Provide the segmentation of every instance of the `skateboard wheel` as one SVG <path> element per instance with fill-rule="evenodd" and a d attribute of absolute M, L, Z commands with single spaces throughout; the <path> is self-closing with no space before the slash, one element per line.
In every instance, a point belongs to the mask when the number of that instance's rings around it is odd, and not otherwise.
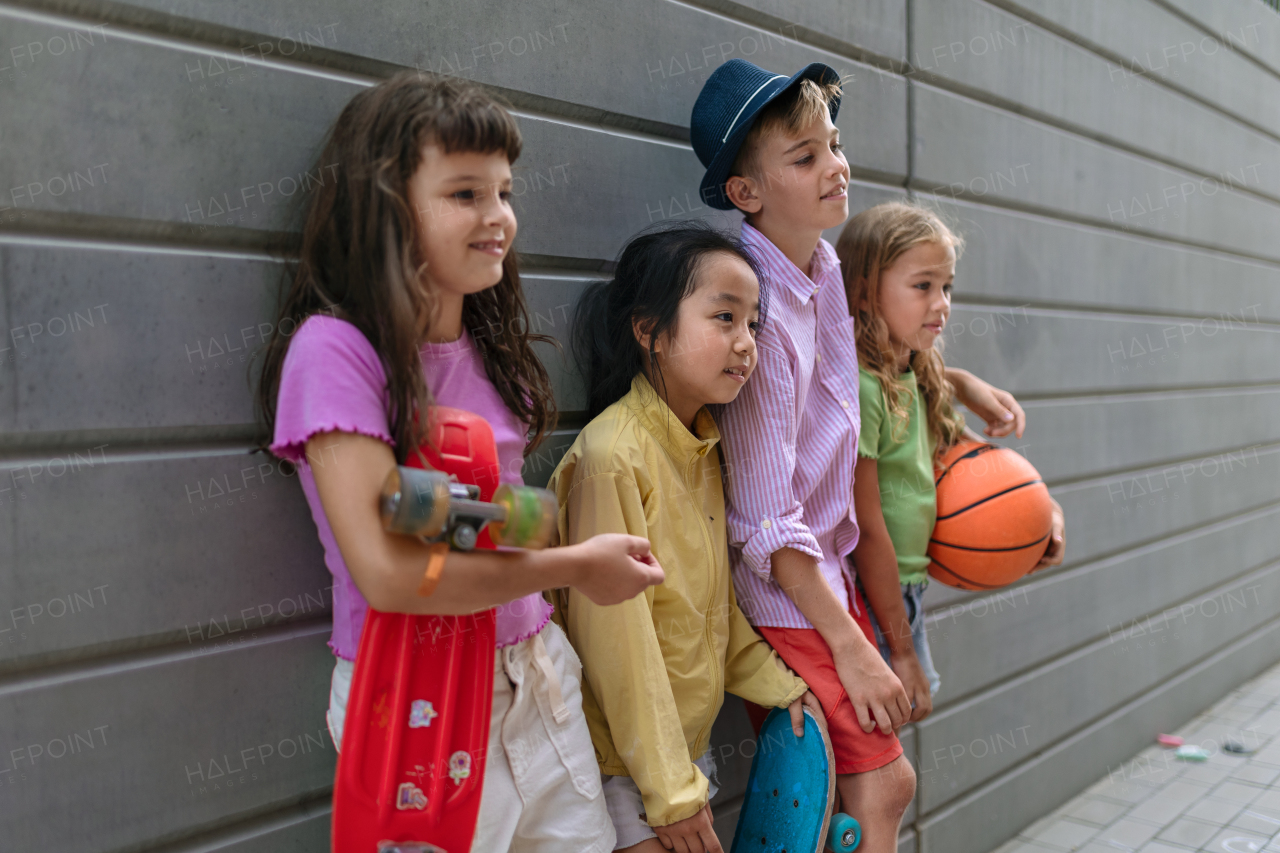
<path fill-rule="evenodd" d="M 827 846 L 837 853 L 849 853 L 857 848 L 861 839 L 861 830 L 859 822 L 854 818 L 846 814 L 838 813 L 832 817 L 829 832 Z"/>
<path fill-rule="evenodd" d="M 384 529 L 393 533 L 433 538 L 440 535 L 448 522 L 450 502 L 449 478 L 439 471 L 402 467 L 398 467 L 391 470 L 384 481 L 380 496 L 380 513 Z"/>
<path fill-rule="evenodd" d="M 547 490 L 535 487 L 502 485 L 493 497 L 493 503 L 506 509 L 506 519 L 502 521 L 492 521 L 489 526 L 491 538 L 496 545 L 532 549 L 541 549 L 547 547 L 554 533 L 558 508 L 555 496 Z"/>

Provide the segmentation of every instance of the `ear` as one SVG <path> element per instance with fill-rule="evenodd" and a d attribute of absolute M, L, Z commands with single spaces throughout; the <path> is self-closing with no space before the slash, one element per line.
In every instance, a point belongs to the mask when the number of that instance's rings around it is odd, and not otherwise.
<path fill-rule="evenodd" d="M 645 352 L 649 351 L 651 336 L 648 330 L 651 328 L 651 324 L 647 324 L 639 318 L 633 318 L 632 323 L 633 334 L 641 347 Z M 654 353 L 661 352 L 661 341 L 659 340 L 654 342 Z"/>
<path fill-rule="evenodd" d="M 759 195 L 759 187 L 754 178 L 734 175 L 727 179 L 725 188 L 726 194 L 736 207 L 748 214 L 758 213 L 762 209 L 763 203 Z"/>

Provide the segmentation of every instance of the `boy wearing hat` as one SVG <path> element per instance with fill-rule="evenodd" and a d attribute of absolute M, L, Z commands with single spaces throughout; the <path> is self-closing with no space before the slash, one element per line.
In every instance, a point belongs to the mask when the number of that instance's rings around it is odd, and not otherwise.
<path fill-rule="evenodd" d="M 717 209 L 743 211 L 742 239 L 771 283 L 770 321 L 758 332 L 756 373 L 719 419 L 727 460 L 727 520 L 733 577 L 741 610 L 795 673 L 806 681 L 823 706 L 832 743 L 842 808 L 861 820 L 865 853 L 893 853 L 901 818 L 915 793 L 915 775 L 895 734 L 901 724 L 929 713 L 929 682 L 913 652 L 895 657 L 896 675 L 877 648 L 866 607 L 846 562 L 859 538 L 852 496 L 860 418 L 856 345 L 838 260 L 822 233 L 847 219 L 849 170 L 834 123 L 842 95 L 836 71 L 816 62 L 792 76 L 772 74 L 746 61 L 733 58 L 712 73 L 695 103 L 691 123 L 691 145 L 707 169 L 701 188 L 703 202 Z M 1023 414 L 1014 399 L 964 371 L 948 371 L 960 400 L 989 422 L 988 434 L 1022 433 Z M 896 571 L 883 579 L 864 572 L 858 579 L 878 606 L 875 614 L 881 626 L 908 625 Z"/>

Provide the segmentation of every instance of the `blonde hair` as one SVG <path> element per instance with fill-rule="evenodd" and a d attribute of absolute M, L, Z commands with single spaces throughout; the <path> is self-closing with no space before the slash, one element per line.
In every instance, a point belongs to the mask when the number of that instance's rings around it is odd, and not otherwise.
<path fill-rule="evenodd" d="M 855 334 L 860 365 L 879 380 L 893 424 L 891 433 L 897 441 L 905 438 L 910 416 L 911 395 L 898 376 L 895 353 L 887 325 L 880 313 L 880 287 L 882 274 L 907 251 L 922 244 L 939 243 L 953 247 L 958 257 L 965 243 L 935 212 L 913 204 L 894 202 L 877 205 L 850 218 L 835 245 L 843 273 L 850 312 L 855 319 Z M 927 428 L 937 443 L 936 452 L 939 456 L 960 438 L 965 424 L 951 404 L 954 388 L 946 378 L 940 338 L 932 349 L 912 352 L 910 363 L 925 405 Z"/>
<path fill-rule="evenodd" d="M 765 135 L 780 129 L 789 134 L 797 133 L 813 122 L 829 114 L 829 102 L 841 95 L 842 90 L 840 82 L 821 84 L 806 78 L 765 106 L 757 117 L 740 147 L 730 171 L 731 176 L 756 176 L 759 169 L 758 157 L 760 142 Z"/>

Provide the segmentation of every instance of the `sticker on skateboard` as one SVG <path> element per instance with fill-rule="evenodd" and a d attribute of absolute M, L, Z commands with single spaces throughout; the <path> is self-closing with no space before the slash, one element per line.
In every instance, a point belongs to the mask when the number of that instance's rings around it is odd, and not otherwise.
<path fill-rule="evenodd" d="M 341 853 L 457 853 L 471 848 L 482 787 L 491 716 L 495 626 L 494 610 L 460 616 L 432 616 L 368 611 L 352 680 L 334 793 L 332 849 Z M 504 546 L 537 548 L 546 547 L 555 529 L 556 501 L 546 490 L 499 485 L 500 468 L 491 427 L 482 417 L 462 410 L 434 406 L 429 410 L 428 441 L 386 477 L 380 507 L 385 530 L 448 544 L 455 550 Z"/>
<path fill-rule="evenodd" d="M 856 849 L 861 839 L 860 824 L 853 818 L 844 814 L 830 815 L 835 798 L 835 776 L 832 749 L 825 730 L 809 710 L 804 710 L 805 728 L 804 738 L 797 738 L 793 731 L 789 712 L 785 709 L 773 709 L 761 728 L 736 831 L 730 853 L 822 853 L 825 846 L 838 853 L 848 853 Z"/>

